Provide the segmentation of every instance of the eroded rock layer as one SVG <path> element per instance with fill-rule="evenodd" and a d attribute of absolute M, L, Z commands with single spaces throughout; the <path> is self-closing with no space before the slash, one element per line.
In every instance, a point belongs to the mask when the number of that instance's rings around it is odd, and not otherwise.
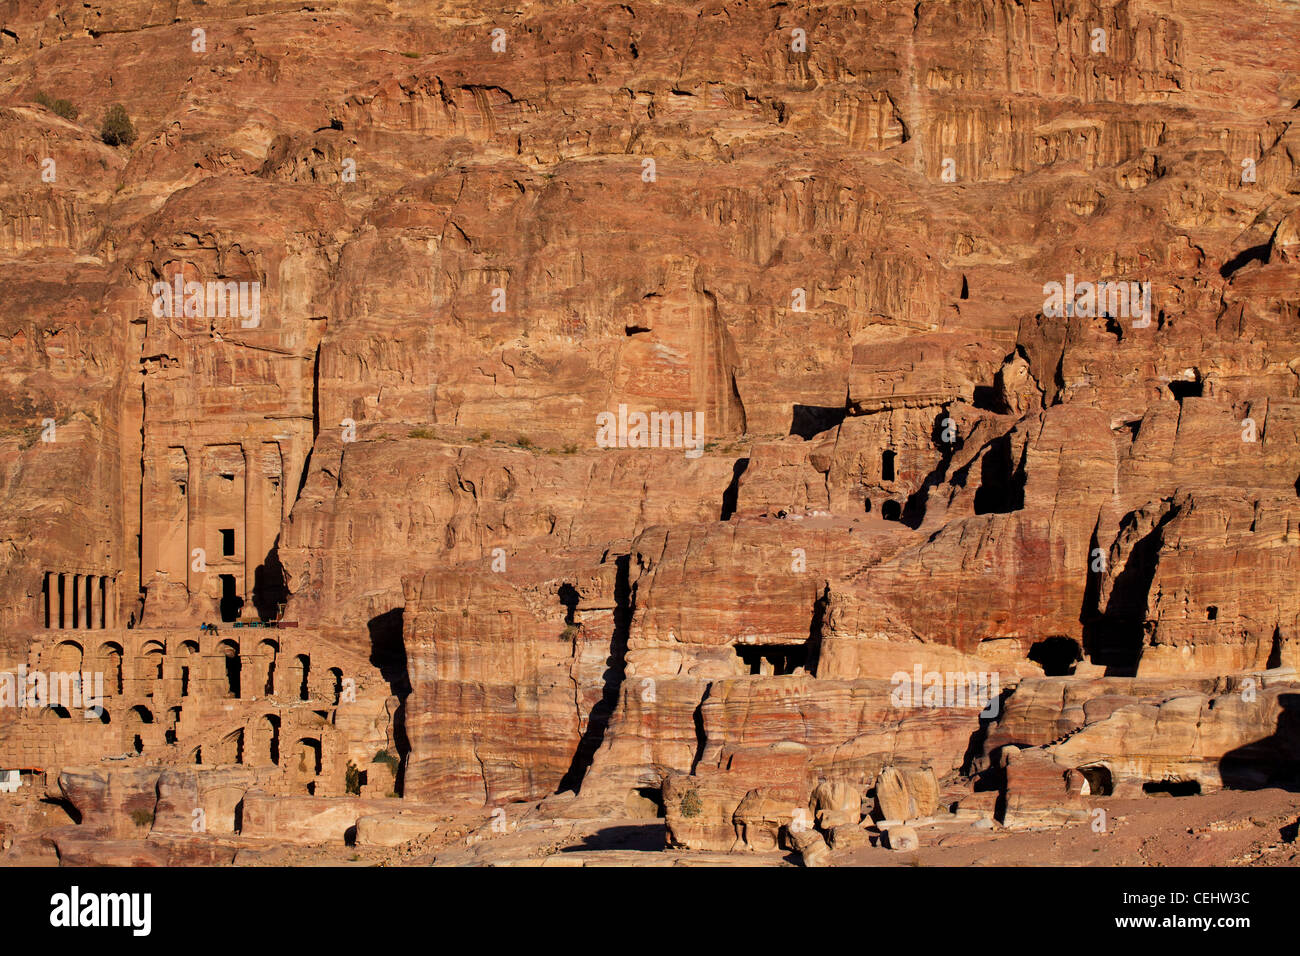
<path fill-rule="evenodd" d="M 1300 786 L 1294 706 L 1300 643 L 1300 8 L 1285 0 L 1255 0 L 1225 16 L 1214 3 L 952 0 L 942 2 L 462 4 L 392 0 L 212 2 L 13 0 L 0 8 L 0 390 L 0 821 L 14 859 L 224 863 L 264 842 L 404 845 L 446 825 L 442 812 L 491 814 L 467 846 L 516 827 L 499 809 L 522 804 L 533 821 L 663 818 L 667 844 L 684 851 L 793 850 L 813 866 L 870 841 L 909 850 L 934 820 L 1006 828 L 1078 824 L 1098 797 Z"/>

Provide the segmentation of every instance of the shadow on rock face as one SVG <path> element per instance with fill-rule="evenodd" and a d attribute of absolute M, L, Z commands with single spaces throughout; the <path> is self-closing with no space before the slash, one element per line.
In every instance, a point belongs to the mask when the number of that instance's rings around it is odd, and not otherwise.
<path fill-rule="evenodd" d="M 1280 709 L 1276 731 L 1270 736 L 1227 752 L 1220 760 L 1220 773 L 1225 787 L 1241 790 L 1277 788 L 1300 793 L 1300 694 L 1287 693 L 1278 698 Z"/>

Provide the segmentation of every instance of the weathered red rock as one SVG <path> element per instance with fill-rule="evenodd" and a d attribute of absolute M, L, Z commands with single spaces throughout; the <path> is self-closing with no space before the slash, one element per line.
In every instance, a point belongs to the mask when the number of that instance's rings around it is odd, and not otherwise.
<path fill-rule="evenodd" d="M 506 807 L 571 836 L 584 821 L 662 819 L 673 852 L 798 850 L 814 865 L 862 843 L 854 817 L 865 804 L 920 818 L 1002 810 L 1011 828 L 1077 822 L 1101 790 L 1285 786 L 1296 743 L 1290 716 L 1300 635 L 1295 532 L 1300 461 L 1300 250 L 1297 9 L 1269 2 L 1233 10 L 1230 31 L 1214 4 L 1005 2 L 881 5 L 524 4 L 466 12 L 450 4 L 180 4 L 22 0 L 0 10 L 0 297 L 0 671 L 103 678 L 100 701 L 24 701 L 0 689 L 1 821 L 13 858 L 143 864 L 265 858 L 272 843 L 340 845 L 354 827 L 369 847 L 396 851 L 462 811 L 489 843 L 484 814 Z M 178 277 L 237 289 L 223 308 L 161 310 L 155 285 Z M 109 147 L 98 126 L 120 101 L 139 135 Z M 641 415 L 659 429 L 650 448 L 600 429 Z M 1054 309 L 1051 288 L 1107 283 L 1096 301 Z M 508 853 L 463 847 L 465 861 L 508 861 Z"/>

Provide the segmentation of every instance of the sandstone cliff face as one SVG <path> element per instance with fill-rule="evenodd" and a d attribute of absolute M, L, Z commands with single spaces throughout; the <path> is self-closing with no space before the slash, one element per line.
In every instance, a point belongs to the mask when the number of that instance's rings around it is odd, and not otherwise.
<path fill-rule="evenodd" d="M 1070 819 L 1098 789 L 1193 781 L 1205 790 L 1286 779 L 1293 745 L 1286 701 L 1300 633 L 1295 549 L 1300 468 L 1300 78 L 1288 54 L 1300 45 L 1300 10 L 1269 0 L 1223 15 L 1212 3 L 954 2 L 758 6 L 747 2 L 490 6 L 357 0 L 224 4 L 14 0 L 0 14 L 0 295 L 0 666 L 109 672 L 107 721 L 41 709 L 1 712 L 0 765 L 46 776 L 51 797 L 91 808 L 105 839 L 127 839 L 150 774 L 185 763 L 199 776 L 158 780 L 159 837 L 180 833 L 190 803 L 224 820 L 249 793 L 259 834 L 300 826 L 273 799 L 392 798 L 480 807 L 539 800 L 552 815 L 664 813 L 676 844 L 705 849 L 792 847 L 800 808 L 832 812 L 827 837 L 900 773 L 932 776 L 939 808 L 998 789 L 1012 824 Z M 258 306 L 159 310 L 156 283 L 256 289 Z M 98 125 L 120 101 L 139 134 L 131 145 L 106 146 Z M 108 755 L 143 777 L 97 777 Z"/>

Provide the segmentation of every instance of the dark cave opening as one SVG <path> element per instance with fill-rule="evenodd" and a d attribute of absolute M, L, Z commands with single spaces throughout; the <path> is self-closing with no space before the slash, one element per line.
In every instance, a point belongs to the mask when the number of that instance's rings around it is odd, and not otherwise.
<path fill-rule="evenodd" d="M 1156 561 L 1161 545 L 1163 527 L 1178 514 L 1178 508 L 1170 508 L 1145 535 L 1132 545 L 1124 566 L 1114 578 L 1104 610 L 1094 604 L 1083 612 L 1083 646 L 1089 660 L 1106 667 L 1106 676 L 1134 676 L 1140 658 L 1146 631 L 1146 618 L 1149 594 L 1156 569 Z M 1100 604 L 1100 579 L 1096 573 L 1089 575 L 1098 579 L 1098 587 L 1094 590 L 1090 585 L 1084 595 L 1093 594 Z M 1123 519 L 1121 527 L 1133 526 L 1137 519 L 1137 512 L 1132 512 Z"/>
<path fill-rule="evenodd" d="M 372 618 L 367 622 L 371 649 L 369 663 L 378 669 L 383 679 L 389 684 L 390 693 L 400 701 L 392 716 L 392 743 L 397 752 L 398 764 L 395 773 L 394 792 L 400 795 L 404 793 L 404 777 L 410 745 L 405 726 L 406 702 L 411 692 L 407 658 L 403 638 L 404 607 L 397 607 Z"/>
<path fill-rule="evenodd" d="M 807 643 L 797 644 L 739 644 L 735 646 L 735 651 L 751 675 L 786 676 L 805 671 L 809 656 Z"/>
<path fill-rule="evenodd" d="M 1203 381 L 1174 380 L 1168 384 L 1168 388 L 1172 395 L 1180 402 L 1185 398 L 1192 397 L 1203 397 Z"/>
<path fill-rule="evenodd" d="M 724 492 L 722 502 L 719 521 L 727 521 L 732 517 L 736 509 L 738 498 L 739 482 L 750 462 L 750 458 L 746 457 L 737 460 L 733 465 L 733 473 L 731 481 Z"/>
<path fill-rule="evenodd" d="M 264 622 L 278 621 L 288 600 L 287 576 L 278 556 L 279 536 L 261 564 L 255 568 L 252 599 L 260 620 Z"/>
<path fill-rule="evenodd" d="M 1245 249 L 1224 263 L 1219 270 L 1222 278 L 1230 278 L 1238 271 L 1253 262 L 1266 263 L 1268 259 L 1270 243 L 1263 243 Z"/>
<path fill-rule="evenodd" d="M 1025 475 L 1022 469 L 1018 469 L 1014 460 L 1010 432 L 990 442 L 980 460 L 980 484 L 975 493 L 974 510 L 976 515 L 1012 512 L 1023 508 Z"/>
<path fill-rule="evenodd" d="M 1088 786 L 1088 794 L 1094 796 L 1110 796 L 1113 792 L 1113 779 L 1109 768 L 1103 765 L 1090 766 L 1078 768 L 1078 772 L 1085 778 Z"/>
<path fill-rule="evenodd" d="M 1035 643 L 1031 648 L 1027 656 L 1029 660 L 1043 667 L 1045 676 L 1067 676 L 1072 672 L 1074 665 L 1083 659 L 1079 641 L 1063 636 L 1051 636 Z"/>
<path fill-rule="evenodd" d="M 823 432 L 839 426 L 847 415 L 847 409 L 842 407 L 814 406 L 795 404 L 793 408 L 789 434 L 808 440 Z"/>
<path fill-rule="evenodd" d="M 245 600 L 237 594 L 236 581 L 234 574 L 221 574 L 219 577 L 222 589 L 222 595 L 219 606 L 221 621 L 225 623 L 233 622 L 238 620 Z"/>
<path fill-rule="evenodd" d="M 566 611 L 564 622 L 567 625 L 574 625 L 576 611 L 580 598 L 580 594 L 572 584 L 565 582 L 559 588 L 557 594 L 561 604 L 565 607 Z"/>
<path fill-rule="evenodd" d="M 1143 792 L 1147 794 L 1175 796 L 1191 796 L 1200 795 L 1201 791 L 1199 782 L 1194 780 L 1182 781 L 1167 781 L 1153 781 L 1143 784 Z"/>

